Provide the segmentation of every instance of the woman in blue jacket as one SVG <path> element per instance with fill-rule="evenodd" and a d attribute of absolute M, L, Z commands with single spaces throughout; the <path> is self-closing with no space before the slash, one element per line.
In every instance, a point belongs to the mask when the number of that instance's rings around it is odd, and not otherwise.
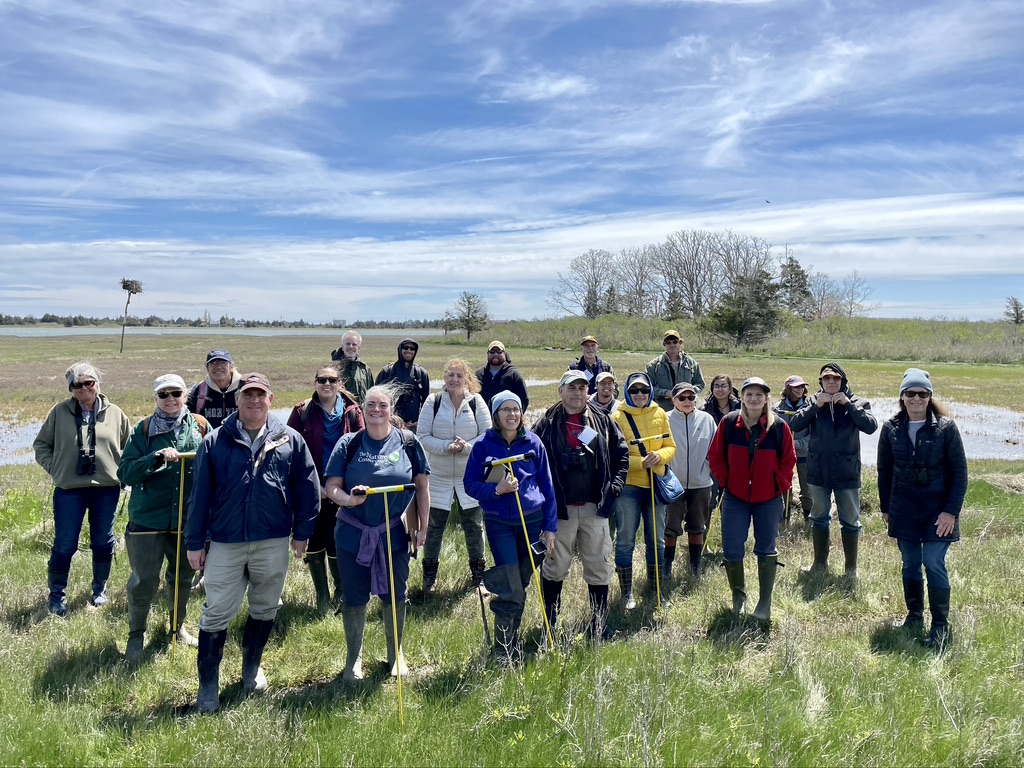
<path fill-rule="evenodd" d="M 485 534 L 496 565 L 484 573 L 484 585 L 492 593 L 491 608 L 495 615 L 495 657 L 504 662 L 517 662 L 521 656 L 517 632 L 524 612 L 527 591 L 534 576 L 533 565 L 540 566 L 540 556 L 530 557 L 530 544 L 541 540 L 547 548 L 553 548 L 557 529 L 557 506 L 546 451 L 541 440 L 524 426 L 521 400 L 512 392 L 506 390 L 494 395 L 491 404 L 494 426 L 478 439 L 470 454 L 464 478 L 465 490 L 479 502 L 483 510 Z M 493 461 L 513 457 L 522 457 L 509 464 L 492 465 Z M 524 520 L 528 536 L 524 536 Z"/>

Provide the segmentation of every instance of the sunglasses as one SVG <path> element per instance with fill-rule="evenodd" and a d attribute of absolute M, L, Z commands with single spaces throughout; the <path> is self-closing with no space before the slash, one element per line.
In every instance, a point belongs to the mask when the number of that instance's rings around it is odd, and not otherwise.
<path fill-rule="evenodd" d="M 400 351 L 416 351 L 417 348 L 412 346 L 402 346 Z"/>
<path fill-rule="evenodd" d="M 184 394 L 182 390 L 164 390 L 157 393 L 157 397 L 162 400 L 167 399 L 168 397 L 176 399 L 182 397 L 183 393 Z"/>
<path fill-rule="evenodd" d="M 915 398 L 928 399 L 931 395 L 931 393 L 924 391 L 920 391 L 908 390 L 903 393 L 906 398 L 911 399 Z"/>
<path fill-rule="evenodd" d="M 676 400 L 683 401 L 696 401 L 696 396 L 691 394 L 689 395 L 684 394 L 676 395 Z"/>
<path fill-rule="evenodd" d="M 837 381 L 841 381 L 842 377 L 837 375 L 823 375 L 821 378 L 822 381 L 828 381 L 832 380 Z"/>
<path fill-rule="evenodd" d="M 628 390 L 629 394 L 633 395 L 642 394 L 646 395 L 650 394 L 650 389 L 646 387 L 630 387 Z"/>
<path fill-rule="evenodd" d="M 76 390 L 83 388 L 93 388 L 97 383 L 94 379 L 89 381 L 77 382 L 72 383 L 71 387 Z"/>
<path fill-rule="evenodd" d="M 317 384 L 336 384 L 340 381 L 338 377 L 319 377 L 319 376 L 315 379 Z"/>

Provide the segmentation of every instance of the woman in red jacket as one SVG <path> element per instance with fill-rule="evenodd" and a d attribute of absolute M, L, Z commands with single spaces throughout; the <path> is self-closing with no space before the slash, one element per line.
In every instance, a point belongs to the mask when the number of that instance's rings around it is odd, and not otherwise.
<path fill-rule="evenodd" d="M 741 409 L 724 415 L 719 425 L 709 453 L 710 469 L 725 490 L 722 508 L 722 536 L 726 570 L 733 598 L 733 610 L 738 615 L 744 612 L 746 601 L 743 560 L 750 527 L 753 522 L 755 543 L 754 551 L 758 558 L 759 598 L 753 617 L 765 622 L 770 621 L 771 601 L 778 563 L 776 541 L 784 506 L 784 495 L 790 490 L 796 459 L 795 446 L 789 425 L 773 413 L 769 399 L 770 389 L 763 379 L 753 376 L 744 382 L 741 392 Z"/>

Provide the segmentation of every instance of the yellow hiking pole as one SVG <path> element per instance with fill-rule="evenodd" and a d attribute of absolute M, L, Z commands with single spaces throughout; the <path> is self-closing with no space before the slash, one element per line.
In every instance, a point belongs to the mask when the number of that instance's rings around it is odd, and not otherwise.
<path fill-rule="evenodd" d="M 515 496 L 530 560 L 545 627 L 549 642 L 549 647 L 553 652 L 555 648 L 553 635 L 548 618 L 541 584 L 539 571 L 536 565 L 519 493 L 517 488 L 515 492 Z M 514 462 L 536 458 L 536 451 L 529 452 L 491 461 L 490 466 L 503 465 L 507 475 L 512 475 L 511 466 Z"/>
<path fill-rule="evenodd" d="M 174 590 L 172 616 L 172 627 L 171 660 L 173 661 L 175 653 L 178 631 L 178 606 L 179 590 L 180 558 L 182 543 L 182 532 L 184 501 L 185 473 L 185 462 L 189 459 L 194 459 L 196 452 L 179 453 L 179 462 L 180 466 L 179 481 L 178 522 L 177 529 Z"/>
<path fill-rule="evenodd" d="M 660 589 L 660 565 L 658 555 L 656 496 L 654 482 L 654 470 L 652 466 L 649 470 L 649 483 L 651 498 L 651 509 L 653 529 L 652 536 L 655 564 L 655 581 L 657 602 L 660 608 L 662 604 L 662 597 Z M 655 435 L 644 438 L 637 438 L 628 442 L 640 447 L 642 452 L 646 450 L 644 444 L 652 441 L 665 439 L 671 436 L 667 433 L 660 435 Z"/>
<path fill-rule="evenodd" d="M 355 495 L 369 495 L 384 494 L 385 524 L 389 570 L 389 578 L 392 620 L 392 628 L 396 654 L 395 668 L 396 668 L 398 706 L 401 726 L 404 730 L 404 710 L 402 692 L 402 673 L 403 651 L 398 635 L 397 609 L 395 584 L 393 564 L 393 553 L 390 530 L 391 526 L 388 497 L 389 493 L 397 492 L 416 491 L 416 486 L 412 483 L 360 490 L 354 490 Z"/>

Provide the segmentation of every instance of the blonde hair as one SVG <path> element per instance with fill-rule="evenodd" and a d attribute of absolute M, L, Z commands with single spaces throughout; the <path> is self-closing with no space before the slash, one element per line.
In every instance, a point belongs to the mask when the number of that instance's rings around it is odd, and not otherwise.
<path fill-rule="evenodd" d="M 451 358 L 445 363 L 442 374 L 446 374 L 449 369 L 454 368 L 460 369 L 464 373 L 465 387 L 472 395 L 481 392 L 481 385 L 479 381 L 476 377 L 468 362 L 460 358 Z"/>

